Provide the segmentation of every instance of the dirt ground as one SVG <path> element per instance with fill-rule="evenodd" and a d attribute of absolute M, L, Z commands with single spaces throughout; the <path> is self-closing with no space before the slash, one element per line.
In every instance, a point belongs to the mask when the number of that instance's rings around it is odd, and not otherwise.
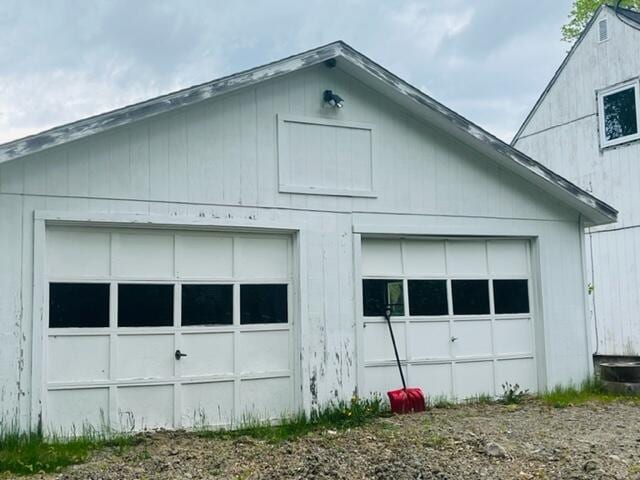
<path fill-rule="evenodd" d="M 451 409 L 435 409 L 425 413 L 378 419 L 366 426 L 348 431 L 325 430 L 314 432 L 296 440 L 271 443 L 243 437 L 234 440 L 203 438 L 184 432 L 160 432 L 143 434 L 141 442 L 121 453 L 110 451 L 96 452 L 87 463 L 69 468 L 61 473 L 39 477 L 49 479 L 353 479 L 640 479 L 640 406 L 628 403 L 595 404 L 557 409 L 534 402 L 519 406 L 485 405 L 462 406 Z"/>

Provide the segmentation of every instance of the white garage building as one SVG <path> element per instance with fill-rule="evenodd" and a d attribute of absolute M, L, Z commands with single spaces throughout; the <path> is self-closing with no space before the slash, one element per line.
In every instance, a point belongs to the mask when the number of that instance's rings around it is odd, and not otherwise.
<path fill-rule="evenodd" d="M 54 129 L 0 146 L 0 382 L 3 419 L 19 419 L 24 428 L 69 429 L 89 424 L 126 429 L 226 424 L 245 415 L 269 418 L 304 409 L 308 411 L 332 400 L 385 391 L 400 384 L 381 311 L 386 301 L 393 304 L 393 322 L 409 384 L 422 387 L 427 394 L 463 398 L 479 394 L 499 394 L 505 380 L 535 390 L 585 378 L 591 371 L 583 263 L 583 227 L 615 221 L 615 210 L 420 92 L 340 41 L 274 63 Z"/>

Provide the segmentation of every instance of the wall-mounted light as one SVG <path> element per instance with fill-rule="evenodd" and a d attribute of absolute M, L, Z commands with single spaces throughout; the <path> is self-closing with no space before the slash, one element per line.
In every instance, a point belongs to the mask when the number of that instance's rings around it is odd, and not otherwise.
<path fill-rule="evenodd" d="M 330 90 L 324 90 L 323 96 L 324 102 L 333 107 L 340 108 L 344 107 L 344 100 L 338 95 L 334 93 Z"/>

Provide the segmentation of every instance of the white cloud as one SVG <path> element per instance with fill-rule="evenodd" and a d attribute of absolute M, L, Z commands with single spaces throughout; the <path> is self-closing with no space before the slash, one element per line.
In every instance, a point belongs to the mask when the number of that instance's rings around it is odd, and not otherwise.
<path fill-rule="evenodd" d="M 568 13 L 570 0 L 484 0 L 480 2 L 469 0 L 388 0 L 377 2 L 366 0 L 274 0 L 270 2 L 206 0 L 173 1 L 165 0 L 112 0 L 108 2 L 4 0 L 0 5 L 0 143 L 9 140 L 267 62 L 339 39 L 343 40 L 460 113 L 503 137 L 516 130 L 567 49 L 559 40 L 559 27 Z"/>

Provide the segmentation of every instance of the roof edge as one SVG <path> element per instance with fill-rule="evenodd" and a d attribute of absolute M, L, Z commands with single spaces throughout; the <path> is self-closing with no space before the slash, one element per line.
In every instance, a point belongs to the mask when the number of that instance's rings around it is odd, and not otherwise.
<path fill-rule="evenodd" d="M 342 49 L 347 44 L 339 40 L 316 48 L 265 64 L 149 99 L 58 126 L 24 137 L 0 144 L 0 163 L 50 148 L 94 134 L 125 125 L 131 122 L 145 119 L 178 108 L 186 106 L 266 80 L 284 75 L 290 72 L 315 65 L 339 55 Z"/>
<path fill-rule="evenodd" d="M 618 212 L 615 208 L 587 192 L 565 178 L 495 136 L 429 96 L 416 87 L 398 77 L 347 44 L 342 43 L 342 55 L 355 64 L 422 106 L 441 114 L 449 120 L 448 125 L 456 127 L 461 134 L 471 137 L 477 142 L 489 146 L 505 163 L 509 162 L 515 164 L 554 188 L 558 188 L 575 199 L 588 209 L 581 210 L 575 206 L 572 207 L 584 214 L 596 224 L 603 224 L 616 221 Z M 598 215 L 593 215 L 593 210 L 598 211 Z M 558 200 L 563 201 L 557 194 Z M 587 211 L 591 209 L 591 216 Z"/>
<path fill-rule="evenodd" d="M 87 118 L 0 145 L 0 163 L 30 154 L 147 118 L 243 88 L 339 57 L 344 58 L 359 70 L 390 88 L 396 94 L 421 108 L 425 118 L 471 146 L 482 151 L 495 161 L 507 166 L 533 183 L 549 186 L 548 191 L 560 201 L 586 216 L 594 224 L 602 224 L 616 221 L 617 210 L 518 150 L 442 104 L 378 64 L 342 41 L 337 41 L 317 48 L 257 67 L 115 110 Z"/>
<path fill-rule="evenodd" d="M 572 45 L 561 63 L 554 73 L 554 74 L 534 104 L 532 108 L 511 141 L 510 143 L 513 147 L 520 138 L 523 132 L 552 88 L 576 49 L 583 40 L 587 33 L 591 28 L 595 20 L 604 8 L 612 8 L 607 5 L 603 4 L 596 10 L 576 41 Z"/>

